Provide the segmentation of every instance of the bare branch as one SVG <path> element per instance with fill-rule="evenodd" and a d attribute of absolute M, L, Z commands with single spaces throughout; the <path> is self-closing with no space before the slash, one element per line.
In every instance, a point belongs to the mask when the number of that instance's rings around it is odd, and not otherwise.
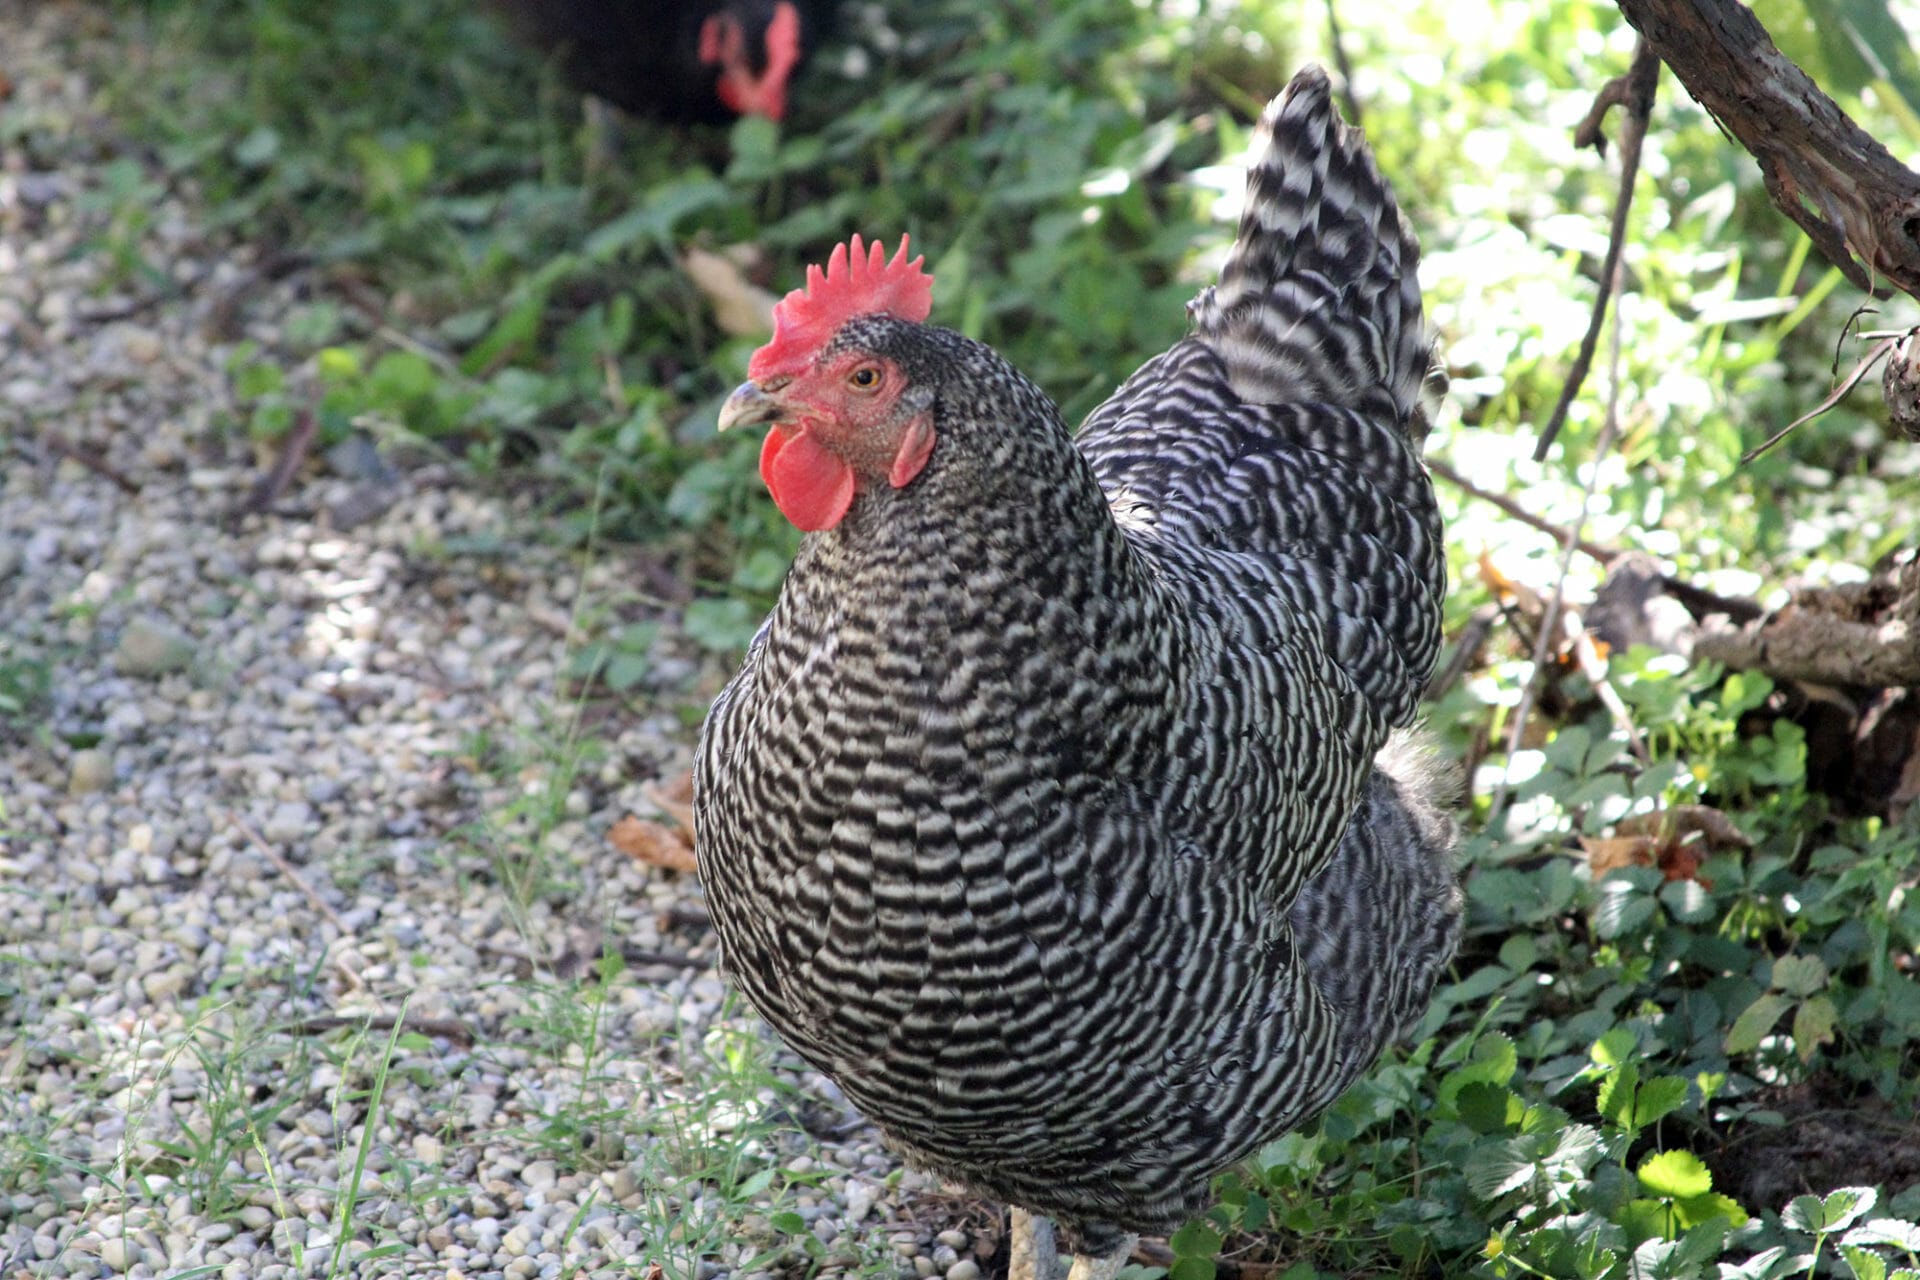
<path fill-rule="evenodd" d="M 1587 330 L 1559 398 L 1536 445 L 1533 458 L 1543 461 L 1590 369 L 1613 294 L 1618 287 L 1627 220 L 1631 208 L 1643 144 L 1658 83 L 1659 62 L 1645 37 L 1637 41 L 1628 73 L 1607 83 L 1575 134 L 1576 145 L 1590 145 L 1604 154 L 1604 138 L 1599 125 L 1609 107 L 1617 103 L 1626 108 L 1621 130 L 1621 178 L 1610 227 L 1607 253 L 1600 274 L 1598 291 Z"/>
<path fill-rule="evenodd" d="M 1857 364 L 1854 368 L 1829 394 L 1819 405 L 1788 424 L 1760 444 L 1742 455 L 1740 462 L 1745 465 L 1764 455 L 1798 427 L 1830 411 L 1863 379 L 1875 363 L 1901 343 L 1905 335 L 1894 335 L 1880 339 Z"/>
<path fill-rule="evenodd" d="M 1343 106 L 1349 123 L 1358 129 L 1364 127 L 1360 104 L 1354 90 L 1354 72 L 1347 53 L 1338 14 L 1339 0 L 1326 0 L 1329 41 L 1340 79 L 1339 86 Z"/>
<path fill-rule="evenodd" d="M 1753 11 L 1736 0 L 1618 0 L 1622 14 L 1712 116 L 1758 160 L 1773 204 L 1799 225 L 1855 286 L 1872 293 L 1881 279 L 1920 298 L 1920 178 L 1854 122 L 1775 45 Z"/>
<path fill-rule="evenodd" d="M 1717 613 L 1727 614 L 1733 621 L 1742 622 L 1760 617 L 1765 611 L 1756 601 L 1745 598 L 1728 597 L 1690 583 L 1671 574 L 1661 573 L 1660 580 L 1667 593 L 1677 599 L 1698 618 Z M 1431 473 L 1454 485 L 1469 495 L 1495 506 L 1513 518 L 1552 537 L 1558 543 L 1565 544 L 1570 532 L 1528 511 L 1513 499 L 1478 487 L 1444 462 L 1430 458 L 1425 462 Z M 1576 537 L 1573 544 L 1577 550 L 1603 564 L 1610 564 L 1629 550 Z"/>

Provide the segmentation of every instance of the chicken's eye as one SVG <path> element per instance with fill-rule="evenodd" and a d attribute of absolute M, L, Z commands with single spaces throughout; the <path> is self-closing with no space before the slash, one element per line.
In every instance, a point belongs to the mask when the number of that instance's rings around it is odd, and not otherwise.
<path fill-rule="evenodd" d="M 881 383 L 881 373 L 876 367 L 869 365 L 864 365 L 854 369 L 850 376 L 850 383 L 856 388 L 864 390 L 872 390 Z"/>

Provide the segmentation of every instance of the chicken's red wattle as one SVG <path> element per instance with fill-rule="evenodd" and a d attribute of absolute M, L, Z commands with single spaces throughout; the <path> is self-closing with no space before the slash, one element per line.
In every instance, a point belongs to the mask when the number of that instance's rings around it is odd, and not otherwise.
<path fill-rule="evenodd" d="M 778 507 L 797 528 L 809 532 L 830 529 L 844 517 L 854 495 L 855 477 L 851 467 L 816 440 L 813 432 L 804 426 L 789 435 L 783 427 L 775 426 L 767 434 L 760 457 L 760 473 Z"/>

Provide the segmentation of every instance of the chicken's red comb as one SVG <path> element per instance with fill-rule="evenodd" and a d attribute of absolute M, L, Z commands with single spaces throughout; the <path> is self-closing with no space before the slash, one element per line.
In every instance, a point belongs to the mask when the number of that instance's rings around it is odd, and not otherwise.
<path fill-rule="evenodd" d="M 908 262 L 909 237 L 903 234 L 899 248 L 889 262 L 880 241 L 867 245 L 857 233 L 848 244 L 835 246 L 824 272 L 817 264 L 808 268 L 806 288 L 791 291 L 774 309 L 775 331 L 773 338 L 752 355 L 748 375 L 755 381 L 798 373 L 844 322 L 858 315 L 883 314 L 918 323 L 930 315 L 932 279 L 923 269 L 924 255 Z"/>

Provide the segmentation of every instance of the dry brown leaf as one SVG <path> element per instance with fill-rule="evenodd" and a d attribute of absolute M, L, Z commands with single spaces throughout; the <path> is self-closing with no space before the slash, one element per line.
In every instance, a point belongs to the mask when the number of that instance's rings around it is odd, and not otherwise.
<path fill-rule="evenodd" d="M 676 828 L 628 814 L 615 823 L 608 833 L 609 842 L 619 851 L 646 865 L 690 873 L 696 869 L 696 861 L 690 841 Z"/>
<path fill-rule="evenodd" d="M 683 831 L 689 840 L 694 829 L 693 804 L 693 784 L 691 771 L 687 770 L 675 777 L 664 782 L 650 782 L 642 786 L 642 795 Z"/>
<path fill-rule="evenodd" d="M 1537 591 L 1507 574 L 1495 564 L 1491 551 L 1483 548 L 1477 559 L 1478 572 L 1483 582 L 1500 600 L 1517 608 L 1528 618 L 1539 618 L 1545 614 L 1545 602 Z"/>
<path fill-rule="evenodd" d="M 1658 864 L 1665 881 L 1692 880 L 1711 890 L 1713 882 L 1697 874 L 1703 860 L 1698 843 L 1667 844 L 1659 851 Z"/>
<path fill-rule="evenodd" d="M 773 294 L 751 283 L 738 263 L 730 256 L 689 246 L 684 252 L 683 264 L 688 276 L 712 305 L 716 324 L 731 336 L 756 337 L 771 334 L 773 327 L 773 308 L 777 300 Z"/>
<path fill-rule="evenodd" d="M 1616 869 L 1636 865 L 1654 865 L 1659 842 L 1651 836 L 1618 836 L 1614 837 L 1581 837 L 1579 842 L 1587 854 L 1591 873 L 1596 878 Z"/>
<path fill-rule="evenodd" d="M 1753 841 L 1722 812 L 1709 806 L 1682 804 L 1663 810 L 1629 817 L 1616 824 L 1615 831 L 1621 835 L 1653 835 L 1680 842 L 1697 834 L 1709 850 L 1750 849 Z"/>
<path fill-rule="evenodd" d="M 1613 837 L 1581 838 L 1580 843 L 1588 856 L 1590 869 L 1595 878 L 1620 867 L 1635 865 L 1658 867 L 1666 881 L 1693 880 L 1711 889 L 1713 883 L 1698 874 L 1708 852 L 1751 848 L 1752 842 L 1721 811 L 1702 805 L 1676 805 L 1666 810 L 1633 816 L 1617 823 Z"/>

